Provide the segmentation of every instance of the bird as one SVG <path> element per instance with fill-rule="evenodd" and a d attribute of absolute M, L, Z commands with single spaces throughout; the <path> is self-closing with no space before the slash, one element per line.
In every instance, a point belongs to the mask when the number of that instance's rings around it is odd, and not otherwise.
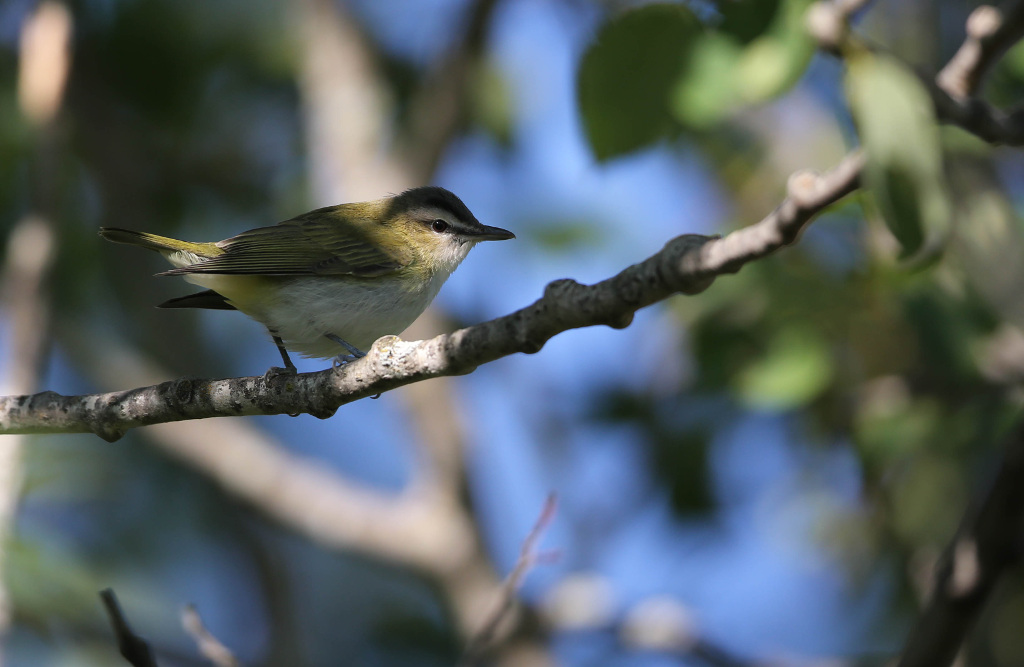
<path fill-rule="evenodd" d="M 309 358 L 334 359 L 335 366 L 362 357 L 376 339 L 386 334 L 399 334 L 428 307 L 444 283 L 478 242 L 516 238 L 511 231 L 481 224 L 462 201 L 453 193 L 438 186 L 423 186 L 379 199 L 320 208 L 271 226 L 255 228 L 218 242 L 191 242 L 115 227 L 100 227 L 99 234 L 109 241 L 144 247 L 162 254 L 174 268 L 156 275 L 180 277 L 206 290 L 167 300 L 157 307 L 238 310 L 266 327 L 281 354 L 285 368 L 271 368 L 276 372 L 297 372 L 288 350 Z"/>

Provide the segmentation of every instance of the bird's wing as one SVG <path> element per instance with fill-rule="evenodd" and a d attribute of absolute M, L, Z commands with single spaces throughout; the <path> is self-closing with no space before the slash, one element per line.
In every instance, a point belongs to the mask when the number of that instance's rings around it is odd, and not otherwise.
<path fill-rule="evenodd" d="M 401 253 L 387 252 L 371 241 L 360 226 L 345 223 L 325 209 L 271 226 L 247 231 L 218 243 L 225 253 L 208 260 L 164 272 L 159 275 L 178 275 L 200 273 L 292 276 L 303 275 L 350 275 L 362 277 L 380 276 L 398 270 L 409 263 L 410 257 Z"/>

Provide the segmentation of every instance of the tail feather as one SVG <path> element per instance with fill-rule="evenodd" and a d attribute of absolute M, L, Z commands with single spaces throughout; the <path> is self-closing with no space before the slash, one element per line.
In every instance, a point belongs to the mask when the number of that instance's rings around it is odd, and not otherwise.
<path fill-rule="evenodd" d="M 134 245 L 163 253 L 174 252 L 183 252 L 190 253 L 203 257 L 213 257 L 223 252 L 213 243 L 196 243 L 178 240 L 154 234 L 112 227 L 100 227 L 99 234 L 104 238 L 113 242 Z"/>
<path fill-rule="evenodd" d="M 159 304 L 157 308 L 194 308 L 228 310 L 235 310 L 234 306 L 228 303 L 227 299 L 218 293 L 211 290 L 201 292 L 171 299 Z"/>

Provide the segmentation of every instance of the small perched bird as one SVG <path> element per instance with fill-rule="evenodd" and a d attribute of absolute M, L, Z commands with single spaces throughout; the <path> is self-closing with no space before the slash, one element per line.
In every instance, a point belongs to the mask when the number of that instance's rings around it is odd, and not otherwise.
<path fill-rule="evenodd" d="M 176 268 L 156 275 L 178 276 L 207 290 L 166 301 L 158 307 L 239 310 L 266 326 L 278 347 L 287 371 L 295 372 L 288 349 L 308 357 L 337 359 L 339 363 L 361 356 L 379 336 L 400 333 L 422 313 L 475 244 L 481 241 L 513 239 L 514 234 L 504 229 L 482 225 L 459 198 L 444 188 L 430 186 L 412 189 L 393 197 L 321 208 L 273 226 L 257 228 L 218 242 L 186 242 L 152 234 L 111 227 L 100 228 L 101 237 L 158 251 Z"/>

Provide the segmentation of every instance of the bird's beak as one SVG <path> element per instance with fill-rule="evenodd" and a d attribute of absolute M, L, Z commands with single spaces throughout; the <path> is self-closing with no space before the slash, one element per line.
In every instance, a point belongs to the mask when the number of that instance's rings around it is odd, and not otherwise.
<path fill-rule="evenodd" d="M 515 239 L 515 235 L 511 232 L 501 228 L 483 225 L 478 232 L 472 234 L 473 241 L 490 241 Z"/>

